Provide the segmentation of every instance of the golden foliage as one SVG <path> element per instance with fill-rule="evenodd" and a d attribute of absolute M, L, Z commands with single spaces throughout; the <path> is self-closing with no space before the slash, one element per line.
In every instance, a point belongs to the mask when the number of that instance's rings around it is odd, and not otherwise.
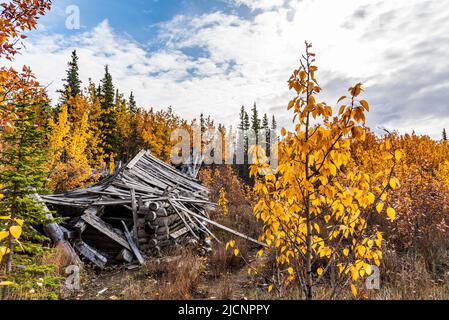
<path fill-rule="evenodd" d="M 288 86 L 297 93 L 288 108 L 294 111 L 295 131 L 282 130 L 283 139 L 279 142 L 279 164 L 275 172 L 269 172 L 262 149 L 257 147 L 253 148 L 257 161 L 250 171 L 257 181 L 254 190 L 260 199 L 253 209 L 256 217 L 264 222 L 264 233 L 261 238 L 270 247 L 279 251 L 277 261 L 280 266 L 287 265 L 288 269 L 283 284 L 298 283 L 307 299 L 313 299 L 313 288 L 332 267 L 337 267 L 339 278 L 338 284 L 344 284 L 348 278 L 353 283 L 370 273 L 372 264 L 379 266 L 382 258 L 382 235 L 375 226 L 367 223 L 376 213 L 376 205 L 380 214 L 386 214 L 392 222 L 395 218 L 395 210 L 386 206 L 388 193 L 397 186 L 398 182 L 393 170 L 403 154 L 398 150 L 393 148 L 389 138 L 385 138 L 377 149 L 379 168 L 376 172 L 363 171 L 352 155 L 353 144 L 366 139 L 365 114 L 369 108 L 368 102 L 358 99 L 363 89 L 360 83 L 348 89 L 349 97 L 343 96 L 339 102 L 347 102 L 340 106 L 338 116 L 333 116 L 333 108 L 324 102 L 317 102 L 315 96 L 321 91 L 316 78 L 315 55 L 310 52 L 311 45 L 306 44 L 306 54 L 302 60 L 300 68 L 294 71 Z M 317 264 L 321 264 L 319 271 L 312 269 Z"/>

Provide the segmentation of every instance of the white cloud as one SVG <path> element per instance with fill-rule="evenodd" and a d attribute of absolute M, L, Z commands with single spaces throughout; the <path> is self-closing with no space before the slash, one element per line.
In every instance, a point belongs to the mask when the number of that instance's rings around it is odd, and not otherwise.
<path fill-rule="evenodd" d="M 313 42 L 320 70 L 318 75 L 325 91 L 322 97 L 334 102 L 355 81 L 365 81 L 367 89 L 365 93 L 372 106 L 372 113 L 368 118 L 370 127 L 384 126 L 410 132 L 412 129 L 438 137 L 443 127 L 448 127 L 449 99 L 449 61 L 445 58 L 449 48 L 449 7 L 437 0 L 358 1 L 342 0 L 265 1 L 233 0 L 238 4 L 244 4 L 256 11 L 252 18 L 243 18 L 236 15 L 217 12 L 194 17 L 178 16 L 159 26 L 158 40 L 163 46 L 158 51 L 149 52 L 133 40 L 116 33 L 105 20 L 95 28 L 78 36 L 65 38 L 60 35 L 36 35 L 29 40 L 28 48 L 18 62 L 31 65 L 41 81 L 50 85 L 49 92 L 55 92 L 59 87 L 71 49 L 77 49 L 80 57 L 81 75 L 85 84 L 90 76 L 96 82 L 102 77 L 104 65 L 109 63 L 116 85 L 127 94 L 133 89 L 140 105 L 164 108 L 171 104 L 183 117 L 196 118 L 201 111 L 211 115 L 218 121 L 228 123 L 236 119 L 241 104 L 250 107 L 255 100 L 264 112 L 276 113 L 282 125 L 287 125 L 292 115 L 285 110 L 290 95 L 286 83 L 292 70 L 296 67 L 305 39 Z M 198 57 L 189 55 L 187 49 L 195 49 L 202 53 Z"/>
<path fill-rule="evenodd" d="M 280 7 L 284 4 L 284 0 L 229 0 L 235 3 L 237 5 L 244 5 L 253 10 L 259 9 L 266 10 Z"/>

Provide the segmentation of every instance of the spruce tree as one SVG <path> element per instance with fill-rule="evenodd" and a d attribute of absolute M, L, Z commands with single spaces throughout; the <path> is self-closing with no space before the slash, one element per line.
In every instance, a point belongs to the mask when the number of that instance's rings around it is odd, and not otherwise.
<path fill-rule="evenodd" d="M 74 50 L 71 55 L 71 59 L 68 63 L 68 68 L 66 72 L 66 77 L 63 81 L 63 89 L 59 91 L 61 94 L 60 101 L 60 105 L 64 104 L 68 104 L 70 98 L 81 94 L 81 81 L 79 77 L 79 69 L 78 62 L 79 58 L 78 58 L 76 50 Z M 70 106 L 69 108 L 69 115 L 71 113 Z"/>
<path fill-rule="evenodd" d="M 135 100 L 135 98 L 133 92 L 131 92 L 128 102 L 128 106 L 130 111 L 134 113 L 138 112 L 137 111 L 137 104 Z"/>
<path fill-rule="evenodd" d="M 241 110 L 239 116 L 239 121 L 238 130 L 244 131 L 245 129 L 245 109 L 243 105 L 241 108 Z"/>
<path fill-rule="evenodd" d="M 239 116 L 239 123 L 237 127 L 238 130 L 237 135 L 238 133 L 237 140 L 238 138 L 237 144 L 238 152 L 241 152 L 240 151 L 244 154 L 244 158 L 243 161 L 245 161 L 245 157 L 246 153 L 244 153 L 246 149 L 245 147 L 246 145 L 246 116 L 245 107 L 243 106 L 242 105 L 241 110 Z M 240 174 L 242 175 L 243 173 L 241 170 Z"/>
<path fill-rule="evenodd" d="M 140 116 L 135 99 L 133 92 L 131 92 L 128 102 L 128 111 L 130 114 L 130 125 L 131 133 L 128 145 L 129 146 L 128 153 L 129 156 L 132 157 L 136 154 L 137 154 L 140 143 L 141 143 L 139 134 L 138 129 L 138 117 Z"/>
<path fill-rule="evenodd" d="M 248 158 L 249 144 L 249 140 L 248 131 L 250 128 L 250 124 L 249 117 L 247 112 L 245 112 L 244 117 L 244 146 L 245 164 L 248 164 Z"/>
<path fill-rule="evenodd" d="M 0 133 L 5 144 L 0 150 L 0 185 L 4 191 L 3 198 L 0 202 L 0 217 L 0 230 L 9 230 L 9 235 L 5 238 L 0 238 L 0 247 L 7 248 L 8 252 L 3 261 L 4 271 L 11 281 L 18 283 L 23 275 L 20 269 L 15 270 L 18 265 L 27 267 L 32 265 L 32 256 L 44 252 L 42 242 L 48 239 L 36 231 L 36 226 L 46 225 L 51 221 L 47 218 L 42 205 L 30 196 L 36 193 L 41 193 L 47 180 L 45 144 L 46 128 L 38 124 L 37 111 L 48 107 L 44 99 L 37 102 L 22 101 L 14 103 L 18 117 L 15 121 L 13 130 L 8 133 Z M 8 291 L 6 288 L 3 292 L 3 298 L 7 298 Z"/>
<path fill-rule="evenodd" d="M 259 137 L 258 137 L 260 129 L 261 123 L 259 117 L 256 103 L 255 102 L 252 110 L 251 123 L 251 127 L 253 131 L 253 134 L 255 134 L 255 144 L 258 144 L 259 142 Z"/>
<path fill-rule="evenodd" d="M 104 77 L 101 81 L 100 91 L 101 99 L 101 107 L 102 111 L 101 120 L 101 129 L 103 137 L 103 149 L 107 157 L 113 155 L 111 156 L 116 156 L 118 152 L 119 148 L 118 144 L 119 142 L 117 127 L 117 113 L 115 103 L 115 91 L 111 74 L 110 75 L 108 65 L 105 68 L 105 73 Z"/>
<path fill-rule="evenodd" d="M 278 130 L 277 129 L 277 124 L 274 114 L 272 117 L 271 129 L 274 131 Z"/>
<path fill-rule="evenodd" d="M 444 127 L 442 135 L 443 141 L 448 141 L 447 134 L 445 129 Z"/>
<path fill-rule="evenodd" d="M 270 154 L 270 133 L 269 122 L 267 114 L 265 113 L 263 117 L 262 124 L 261 128 L 265 135 L 265 140 L 263 144 L 267 156 L 271 155 Z"/>

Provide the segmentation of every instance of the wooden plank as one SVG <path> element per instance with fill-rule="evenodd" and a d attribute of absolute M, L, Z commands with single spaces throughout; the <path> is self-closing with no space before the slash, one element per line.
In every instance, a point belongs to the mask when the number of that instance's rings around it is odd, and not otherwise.
<path fill-rule="evenodd" d="M 218 223 L 203 216 L 195 213 L 187 209 L 182 207 L 175 203 L 174 206 L 175 206 L 179 209 L 197 218 L 200 220 L 204 221 L 221 229 L 235 235 L 252 242 L 264 247 L 268 247 L 268 245 L 264 243 L 258 241 L 252 238 L 241 233 L 231 229 Z"/>
<path fill-rule="evenodd" d="M 176 239 L 185 234 L 189 232 L 188 228 L 186 227 L 183 228 L 171 234 L 170 235 L 171 238 Z"/>
<path fill-rule="evenodd" d="M 124 233 L 127 240 L 132 251 L 142 266 L 144 264 L 144 260 L 137 246 L 133 240 L 133 239 L 124 221 L 122 221 L 122 223 L 124 227 Z"/>
<path fill-rule="evenodd" d="M 184 217 L 182 213 L 177 209 L 175 204 L 171 201 L 173 200 L 168 200 L 168 201 L 178 215 L 184 223 L 189 230 L 190 232 L 194 237 L 195 238 L 199 240 L 199 238 L 192 229 L 187 222 Z"/>
<path fill-rule="evenodd" d="M 139 160 L 145 155 L 147 151 L 145 150 L 141 150 L 137 156 L 129 162 L 126 166 L 127 169 L 132 169 Z"/>
<path fill-rule="evenodd" d="M 78 252 L 87 259 L 91 262 L 98 267 L 102 269 L 104 268 L 107 262 L 107 258 L 102 255 L 102 254 L 82 241 L 76 241 L 74 245 Z"/>
<path fill-rule="evenodd" d="M 54 222 L 44 226 L 44 231 L 50 238 L 56 246 L 58 246 L 64 250 L 66 254 L 70 261 L 70 263 L 75 264 L 79 262 L 79 258 L 75 251 L 70 243 L 66 240 L 64 235 L 66 230 L 61 227 L 58 223 Z M 37 202 L 43 204 L 43 210 L 45 214 L 46 218 L 51 219 L 55 219 L 54 218 L 51 212 L 45 204 L 39 194 L 33 194 L 29 196 Z"/>
<path fill-rule="evenodd" d="M 91 214 L 86 214 L 80 217 L 91 226 L 117 243 L 129 250 L 131 250 L 131 248 L 125 238 L 120 234 L 119 234 L 114 230 L 107 224 L 102 220 L 96 216 Z"/>
<path fill-rule="evenodd" d="M 138 220 L 137 203 L 135 191 L 136 190 L 132 189 L 130 190 L 131 194 L 132 204 L 133 222 L 133 238 L 136 243 L 138 239 L 138 233 L 137 235 L 138 227 Z"/>

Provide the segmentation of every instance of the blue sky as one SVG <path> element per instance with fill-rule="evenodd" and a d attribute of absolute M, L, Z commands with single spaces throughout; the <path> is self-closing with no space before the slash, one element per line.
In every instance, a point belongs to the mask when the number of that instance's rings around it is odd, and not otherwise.
<path fill-rule="evenodd" d="M 55 0 L 53 9 L 41 22 L 38 31 L 31 32 L 26 48 L 14 64 L 31 66 L 41 82 L 47 86 L 51 97 L 56 98 L 71 50 L 77 49 L 80 59 L 80 74 L 85 85 L 90 77 L 95 83 L 103 77 L 104 65 L 108 64 L 116 85 L 126 97 L 133 90 L 140 106 L 160 109 L 172 106 L 177 113 L 188 119 L 196 117 L 202 112 L 227 125 L 234 124 L 241 106 L 250 108 L 255 101 L 263 113 L 275 114 L 282 126 L 291 126 L 292 115 L 285 109 L 291 96 L 286 83 L 292 71 L 297 66 L 305 39 L 313 43 L 319 69 L 318 78 L 324 90 L 320 98 L 333 105 L 349 86 L 362 81 L 366 89 L 364 97 L 372 104 L 367 125 L 380 132 L 384 128 L 430 135 L 439 139 L 443 127 L 449 128 L 449 32 L 449 7 L 445 2 L 437 0 L 231 0 Z M 65 25 L 67 17 L 66 8 L 72 5 L 79 7 L 81 26 L 80 30 L 68 30 Z"/>
<path fill-rule="evenodd" d="M 244 17 L 250 17 L 252 13 L 251 9 L 244 5 L 237 5 L 229 1 L 223 0 L 60 0 L 56 0 L 54 4 L 52 11 L 42 19 L 42 23 L 46 25 L 48 31 L 69 35 L 71 35 L 91 29 L 107 18 L 111 27 L 120 32 L 128 34 L 138 41 L 143 44 L 152 44 L 157 31 L 157 24 L 170 20 L 175 16 L 179 14 L 191 16 L 196 16 L 212 12 L 219 11 L 238 15 Z M 79 7 L 81 15 L 81 30 L 68 30 L 65 28 L 66 8 L 71 5 L 75 5 Z"/>

